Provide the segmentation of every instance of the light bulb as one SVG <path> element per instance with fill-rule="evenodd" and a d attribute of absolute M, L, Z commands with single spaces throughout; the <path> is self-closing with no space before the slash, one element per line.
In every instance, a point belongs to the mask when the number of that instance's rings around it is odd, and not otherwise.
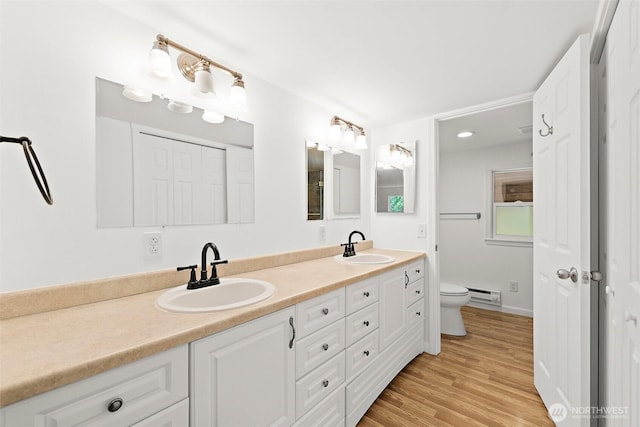
<path fill-rule="evenodd" d="M 241 78 L 236 78 L 231 88 L 230 87 L 229 101 L 232 107 L 239 112 L 244 112 L 248 111 L 246 94 L 244 86 L 244 83 Z"/>
<path fill-rule="evenodd" d="M 215 111 L 209 110 L 205 110 L 202 116 L 202 119 L 210 123 L 217 124 L 222 123 L 225 119 L 224 115 Z"/>
<path fill-rule="evenodd" d="M 164 81 L 168 81 L 172 79 L 171 63 L 167 45 L 166 44 L 155 41 L 152 49 L 149 54 L 146 70 L 150 76 Z"/>
<path fill-rule="evenodd" d="M 342 132 L 340 125 L 338 123 L 334 123 L 330 126 L 329 133 L 329 137 L 331 141 L 336 142 L 340 141 L 341 140 Z"/>

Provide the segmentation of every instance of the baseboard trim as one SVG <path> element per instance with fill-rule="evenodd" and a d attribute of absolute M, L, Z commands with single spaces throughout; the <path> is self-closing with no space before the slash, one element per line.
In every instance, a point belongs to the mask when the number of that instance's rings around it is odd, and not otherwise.
<path fill-rule="evenodd" d="M 514 314 L 529 317 L 533 317 L 533 310 L 523 309 L 518 307 L 506 306 L 494 306 L 490 305 L 471 302 L 466 305 L 468 305 L 477 308 L 489 310 L 493 311 L 497 311 L 510 314 Z"/>

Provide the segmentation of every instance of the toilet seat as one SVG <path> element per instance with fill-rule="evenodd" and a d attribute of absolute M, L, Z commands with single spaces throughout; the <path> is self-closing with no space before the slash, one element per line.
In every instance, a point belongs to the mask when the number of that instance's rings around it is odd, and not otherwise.
<path fill-rule="evenodd" d="M 469 290 L 462 286 L 444 282 L 440 282 L 440 295 L 449 296 L 465 296 L 469 294 Z"/>

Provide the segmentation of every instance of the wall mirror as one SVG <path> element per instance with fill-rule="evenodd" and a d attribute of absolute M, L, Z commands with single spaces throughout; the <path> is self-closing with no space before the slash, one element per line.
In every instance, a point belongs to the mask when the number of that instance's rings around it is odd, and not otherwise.
<path fill-rule="evenodd" d="M 319 151 L 316 144 L 308 141 L 306 145 L 307 175 L 307 220 L 324 220 L 324 172 L 325 168 L 324 163 L 324 155 L 325 151 Z"/>
<path fill-rule="evenodd" d="M 229 119 L 216 125 L 202 120 L 203 111 L 155 96 L 145 102 L 136 102 L 123 97 L 123 85 L 98 78 L 96 82 L 96 143 L 97 227 L 120 227 L 239 223 L 254 223 L 254 193 L 253 124 Z"/>
<path fill-rule="evenodd" d="M 360 156 L 356 154 L 348 152 L 342 152 L 332 155 L 333 163 L 333 212 L 336 216 L 345 215 L 353 216 L 360 214 L 360 202 L 361 196 L 360 187 L 361 173 Z"/>
<path fill-rule="evenodd" d="M 402 142 L 379 146 L 376 155 L 376 213 L 415 213 L 415 188 L 416 184 L 415 175 L 416 168 L 415 159 L 415 152 L 416 146 L 415 142 Z"/>

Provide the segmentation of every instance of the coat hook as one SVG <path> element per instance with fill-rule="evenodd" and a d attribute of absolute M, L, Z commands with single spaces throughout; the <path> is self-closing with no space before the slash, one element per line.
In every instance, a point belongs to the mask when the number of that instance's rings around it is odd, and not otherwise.
<path fill-rule="evenodd" d="M 542 121 L 547 127 L 547 133 L 545 134 L 542 133 L 542 130 L 539 130 L 539 132 L 540 136 L 545 137 L 553 134 L 553 126 L 549 126 L 549 124 L 545 121 L 544 114 L 542 114 Z"/>

